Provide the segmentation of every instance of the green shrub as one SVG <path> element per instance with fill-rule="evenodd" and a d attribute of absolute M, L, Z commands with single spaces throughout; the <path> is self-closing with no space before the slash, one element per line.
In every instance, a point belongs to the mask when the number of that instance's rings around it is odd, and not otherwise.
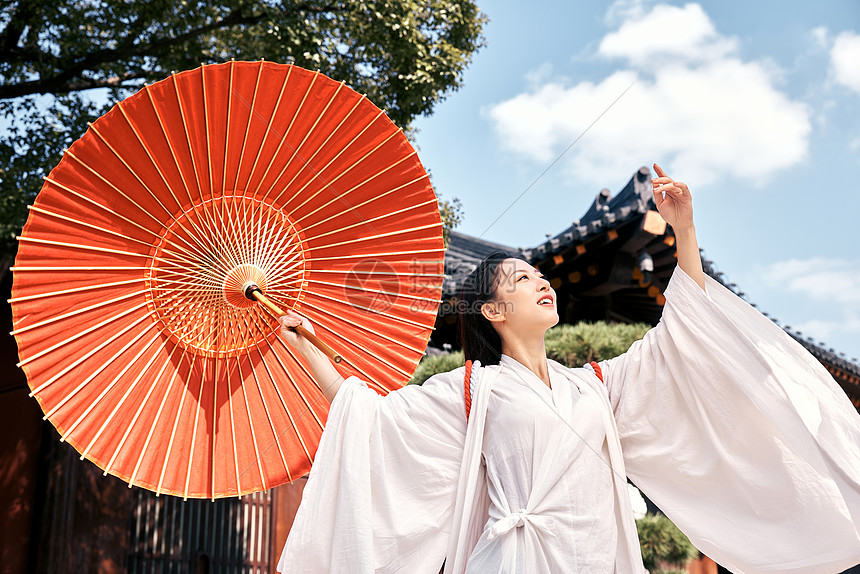
<path fill-rule="evenodd" d="M 570 367 L 579 367 L 591 361 L 599 361 L 615 357 L 627 351 L 633 342 L 643 337 L 650 328 L 647 324 L 612 324 L 602 321 L 592 323 L 583 323 L 559 325 L 549 330 L 546 335 L 545 341 L 548 357 Z"/>
<path fill-rule="evenodd" d="M 417 367 L 409 384 L 422 384 L 430 377 L 436 374 L 450 371 L 463 366 L 465 362 L 462 350 L 435 355 L 426 355 L 422 358 Z"/>
<path fill-rule="evenodd" d="M 579 367 L 591 361 L 600 361 L 617 356 L 625 352 L 633 342 L 643 337 L 650 327 L 644 324 L 612 324 L 602 321 L 592 323 L 580 323 L 573 325 L 559 325 L 549 330 L 545 338 L 548 357 L 570 367 Z M 434 355 L 428 355 L 422 358 L 409 384 L 421 384 L 432 375 L 452 370 L 464 365 L 463 351 Z"/>
<path fill-rule="evenodd" d="M 637 531 L 639 538 L 643 561 L 645 567 L 656 574 L 658 566 L 670 565 L 684 568 L 690 560 L 698 555 L 698 551 L 684 534 L 664 515 L 647 514 L 646 516 L 636 521 Z M 667 574 L 674 570 L 663 570 Z"/>

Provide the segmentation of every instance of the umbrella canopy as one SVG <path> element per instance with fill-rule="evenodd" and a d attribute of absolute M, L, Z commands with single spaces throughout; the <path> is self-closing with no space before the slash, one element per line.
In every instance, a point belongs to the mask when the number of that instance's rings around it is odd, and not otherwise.
<path fill-rule="evenodd" d="M 90 126 L 47 177 L 20 238 L 11 303 L 20 359 L 32 392 L 63 439 L 104 470 L 140 487 L 185 497 L 224 497 L 256 491 L 296 479 L 309 471 L 329 407 L 302 360 L 277 336 L 278 322 L 264 307 L 244 296 L 243 286 L 255 282 L 268 299 L 311 318 L 317 334 L 344 358 L 337 368 L 345 375 L 357 374 L 384 394 L 409 380 L 427 344 L 441 295 L 443 244 L 437 201 L 423 167 L 402 132 L 368 100 L 341 83 L 294 66 L 260 62 L 230 62 L 176 74 L 127 98 Z"/>

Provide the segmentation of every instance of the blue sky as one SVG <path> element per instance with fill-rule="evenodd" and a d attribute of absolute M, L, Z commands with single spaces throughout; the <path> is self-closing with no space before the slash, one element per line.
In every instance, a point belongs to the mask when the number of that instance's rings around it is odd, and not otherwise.
<path fill-rule="evenodd" d="M 635 1 L 597 2 L 487 0 L 479 4 L 490 20 L 485 29 L 486 43 L 465 74 L 463 88 L 438 105 L 432 116 L 418 120 L 417 147 L 440 195 L 463 201 L 465 219 L 459 231 L 512 246 L 534 246 L 581 216 L 601 187 L 619 190 L 639 167 L 656 162 L 692 189 L 699 240 L 708 257 L 760 307 L 781 322 L 850 357 L 860 357 L 860 112 L 860 3 L 853 0 L 822 2 L 732 1 L 688 3 Z M 582 139 L 501 218 L 495 221 L 559 154 L 623 93 Z"/>

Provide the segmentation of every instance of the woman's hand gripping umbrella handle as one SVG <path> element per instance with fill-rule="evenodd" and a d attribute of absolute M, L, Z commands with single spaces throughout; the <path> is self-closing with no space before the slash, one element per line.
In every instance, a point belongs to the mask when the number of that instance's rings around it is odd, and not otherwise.
<path fill-rule="evenodd" d="M 245 295 L 248 299 L 256 300 L 270 310 L 278 319 L 288 314 L 268 299 L 262 292 L 257 285 L 252 283 L 244 287 Z M 292 328 L 315 346 L 322 351 L 332 360 L 336 363 L 340 363 L 342 359 L 340 355 L 313 333 L 301 325 L 297 325 Z"/>

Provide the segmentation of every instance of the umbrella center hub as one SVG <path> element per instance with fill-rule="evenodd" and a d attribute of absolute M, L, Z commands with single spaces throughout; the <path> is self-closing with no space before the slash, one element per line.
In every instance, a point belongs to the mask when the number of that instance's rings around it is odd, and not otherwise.
<path fill-rule="evenodd" d="M 235 308 L 244 309 L 257 306 L 257 302 L 248 298 L 245 293 L 246 288 L 252 283 L 258 286 L 260 291 L 265 293 L 267 288 L 266 273 L 259 267 L 252 264 L 243 264 L 235 267 L 226 274 L 222 290 L 225 302 L 229 305 Z"/>
<path fill-rule="evenodd" d="M 236 356 L 256 352 L 263 346 L 269 345 L 279 329 L 278 321 L 257 303 L 245 297 L 244 286 L 254 283 L 276 304 L 286 309 L 295 308 L 307 287 L 306 245 L 299 227 L 277 206 L 238 191 L 196 201 L 173 214 L 164 227 L 150 257 L 147 278 L 147 296 L 154 320 L 165 334 L 191 352 L 210 357 Z"/>

